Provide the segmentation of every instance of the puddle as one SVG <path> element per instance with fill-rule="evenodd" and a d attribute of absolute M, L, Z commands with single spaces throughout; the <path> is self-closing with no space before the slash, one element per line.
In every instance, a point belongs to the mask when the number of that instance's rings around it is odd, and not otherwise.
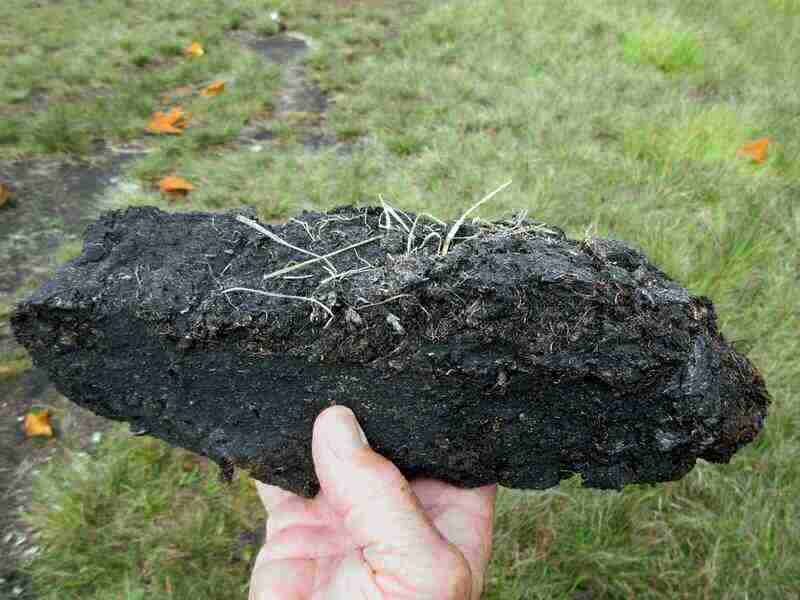
<path fill-rule="evenodd" d="M 298 60 L 310 49 L 311 45 L 306 37 L 291 33 L 293 34 L 281 34 L 272 36 L 265 38 L 251 38 L 246 42 L 248 46 L 260 54 L 265 58 L 280 65 L 285 65 L 292 61 Z"/>
<path fill-rule="evenodd" d="M 251 38 L 245 41 L 246 45 L 269 61 L 285 67 L 283 87 L 278 99 L 276 110 L 278 116 L 288 113 L 294 112 L 322 114 L 328 109 L 328 101 L 326 95 L 308 76 L 300 61 L 305 54 L 313 48 L 314 42 L 306 36 L 296 33 L 287 33 L 264 38 Z"/>

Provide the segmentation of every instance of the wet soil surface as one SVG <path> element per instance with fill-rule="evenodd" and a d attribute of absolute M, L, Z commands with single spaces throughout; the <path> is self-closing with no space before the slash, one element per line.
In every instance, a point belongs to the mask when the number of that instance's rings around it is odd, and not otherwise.
<path fill-rule="evenodd" d="M 71 163 L 43 160 L 20 162 L 0 162 L 0 176 L 14 183 L 16 189 L 13 201 L 3 210 L 0 228 L 0 294 L 11 294 L 32 277 L 38 281 L 52 270 L 51 254 L 65 241 L 80 239 L 86 225 L 94 215 L 92 197 L 101 192 L 109 185 L 116 182 L 122 165 L 136 155 L 132 152 L 115 154 L 91 161 Z"/>
<path fill-rule="evenodd" d="M 268 61 L 285 66 L 282 89 L 277 98 L 275 117 L 280 118 L 287 118 L 293 115 L 320 115 L 320 123 L 308 128 L 300 140 L 307 150 L 315 151 L 338 144 L 335 136 L 325 131 L 321 123 L 324 114 L 330 106 L 331 102 L 317 84 L 311 79 L 302 63 L 303 57 L 314 48 L 314 42 L 309 38 L 294 31 L 265 38 L 243 34 L 239 35 L 241 42 Z M 252 143 L 273 138 L 272 132 L 262 124 L 255 123 L 244 129 L 242 139 Z M 343 151 L 349 146 L 342 145 Z"/>

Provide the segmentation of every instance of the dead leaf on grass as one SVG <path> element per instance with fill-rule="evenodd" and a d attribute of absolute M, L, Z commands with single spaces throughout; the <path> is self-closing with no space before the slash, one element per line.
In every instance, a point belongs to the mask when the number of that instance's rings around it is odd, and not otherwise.
<path fill-rule="evenodd" d="M 770 139 L 765 137 L 746 144 L 739 148 L 737 152 L 737 156 L 749 158 L 756 163 L 762 163 L 767 157 L 769 145 L 771 141 Z"/>
<path fill-rule="evenodd" d="M 205 53 L 203 46 L 198 42 L 193 42 L 184 50 L 185 54 L 195 57 L 199 57 L 204 55 Z"/>
<path fill-rule="evenodd" d="M 168 176 L 159 181 L 159 187 L 162 192 L 168 196 L 170 200 L 176 200 L 186 197 L 190 192 L 194 190 L 194 186 L 186 179 L 176 176 Z"/>
<path fill-rule="evenodd" d="M 176 134 L 181 134 L 183 129 L 187 127 L 188 114 L 184 113 L 181 107 L 176 107 L 166 113 L 158 111 L 152 117 L 147 129 L 152 133 L 163 134 L 163 133 Z"/>
<path fill-rule="evenodd" d="M 50 410 L 44 410 L 42 411 L 29 413 L 25 416 L 24 423 L 24 429 L 26 437 L 53 437 L 53 429 L 50 420 Z"/>
<path fill-rule="evenodd" d="M 216 96 L 223 92 L 225 88 L 225 81 L 219 80 L 212 83 L 205 88 L 200 92 L 201 96 L 206 97 L 211 97 Z"/>

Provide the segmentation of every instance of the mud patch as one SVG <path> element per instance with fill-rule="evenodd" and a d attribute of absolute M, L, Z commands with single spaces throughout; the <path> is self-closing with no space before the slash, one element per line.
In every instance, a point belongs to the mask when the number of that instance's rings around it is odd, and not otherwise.
<path fill-rule="evenodd" d="M 249 47 L 259 53 L 266 59 L 281 65 L 285 65 L 298 60 L 307 52 L 310 46 L 306 39 L 296 34 L 281 34 L 265 38 L 251 38 L 246 42 Z"/>
<path fill-rule="evenodd" d="M 275 113 L 275 118 L 288 120 L 299 115 L 307 115 L 319 123 L 330 105 L 326 95 L 316 83 L 309 77 L 305 68 L 301 63 L 301 59 L 313 48 L 314 42 L 306 36 L 292 32 L 264 38 L 240 35 L 241 42 L 268 61 L 285 67 L 282 91 L 278 95 Z M 306 133 L 301 137 L 301 142 L 307 150 L 315 151 L 338 144 L 335 136 L 325 132 L 320 123 L 305 128 Z M 271 138 L 273 134 L 267 129 L 265 124 L 254 123 L 243 131 L 242 139 L 247 142 L 252 142 Z"/>
<path fill-rule="evenodd" d="M 79 163 L 73 164 L 54 161 L 0 162 L 0 175 L 13 183 L 16 188 L 13 205 L 3 210 L 0 226 L 0 294 L 8 294 L 17 290 L 20 285 L 31 277 L 41 276 L 52 270 L 51 254 L 65 241 L 78 240 L 90 217 L 94 214 L 92 198 L 116 180 L 122 166 L 133 154 L 118 154 L 101 163 Z"/>
<path fill-rule="evenodd" d="M 313 41 L 309 38 L 298 33 L 288 33 L 265 38 L 253 38 L 245 42 L 249 47 L 269 61 L 286 67 L 284 77 L 284 88 L 278 98 L 277 115 L 293 112 L 298 112 L 322 114 L 328 109 L 328 101 L 326 95 L 308 76 L 300 61 L 313 48 Z"/>

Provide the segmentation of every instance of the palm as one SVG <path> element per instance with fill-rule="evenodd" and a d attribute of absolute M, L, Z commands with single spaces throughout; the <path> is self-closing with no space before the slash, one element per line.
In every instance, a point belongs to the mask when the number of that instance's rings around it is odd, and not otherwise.
<path fill-rule="evenodd" d="M 465 490 L 434 480 L 417 480 L 411 484 L 411 490 L 418 500 L 426 519 L 438 533 L 439 541 L 420 546 L 407 540 L 387 539 L 377 530 L 374 542 L 365 544 L 348 524 L 359 515 L 339 515 L 324 492 L 309 500 L 269 486 L 258 486 L 266 506 L 271 507 L 267 527 L 267 541 L 257 560 L 256 573 L 277 583 L 270 587 L 270 598 L 327 600 L 358 597 L 386 600 L 410 600 L 478 597 L 482 586 L 482 576 L 491 543 L 491 515 L 480 509 L 485 506 L 487 490 Z M 471 581 L 471 590 L 455 589 L 460 584 L 453 575 L 461 568 L 461 581 Z M 390 539 L 398 523 L 387 523 L 387 534 Z M 255 591 L 250 598 L 259 598 Z M 463 568 L 470 572 L 464 577 Z M 386 515 L 387 522 L 393 515 Z"/>

